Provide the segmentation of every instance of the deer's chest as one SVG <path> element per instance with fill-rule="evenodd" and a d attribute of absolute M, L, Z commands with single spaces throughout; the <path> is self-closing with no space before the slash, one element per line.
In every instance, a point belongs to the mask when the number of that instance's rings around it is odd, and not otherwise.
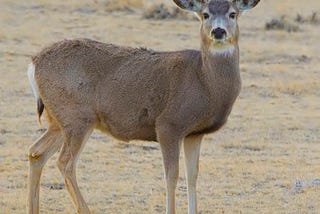
<path fill-rule="evenodd" d="M 233 105 L 235 101 L 238 96 L 240 89 L 232 88 L 232 89 L 226 89 L 226 87 L 224 91 L 215 91 L 215 93 L 213 93 L 206 99 L 208 100 L 203 116 L 199 121 L 196 126 L 195 131 L 192 132 L 192 134 L 206 134 L 214 132 L 221 128 L 226 122 L 231 112 Z M 229 91 L 227 90 L 230 90 L 230 93 L 225 93 Z"/>

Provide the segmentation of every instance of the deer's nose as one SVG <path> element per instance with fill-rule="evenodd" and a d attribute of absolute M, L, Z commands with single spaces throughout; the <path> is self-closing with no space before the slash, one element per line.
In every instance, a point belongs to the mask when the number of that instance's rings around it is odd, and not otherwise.
<path fill-rule="evenodd" d="M 219 27 L 214 29 L 213 29 L 211 33 L 212 36 L 216 39 L 223 39 L 226 35 L 226 33 L 227 35 L 226 30 L 223 29 Z"/>

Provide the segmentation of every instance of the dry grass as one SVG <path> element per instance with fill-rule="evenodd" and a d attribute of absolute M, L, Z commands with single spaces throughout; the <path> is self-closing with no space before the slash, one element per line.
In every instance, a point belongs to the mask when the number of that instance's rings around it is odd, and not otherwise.
<path fill-rule="evenodd" d="M 291 95 L 297 96 L 301 96 L 309 94 L 316 94 L 320 95 L 320 92 L 316 90 L 319 88 L 319 84 L 318 80 L 292 80 L 294 81 L 286 82 L 279 82 L 273 87 L 275 91 L 282 92 L 280 93 L 285 93 Z"/>
<path fill-rule="evenodd" d="M 313 24 L 315 25 L 320 24 L 320 16 L 318 12 L 314 12 L 310 15 L 304 16 L 300 14 L 297 14 L 297 15 L 295 19 L 296 22 L 301 23 L 306 23 Z"/>
<path fill-rule="evenodd" d="M 318 213 L 320 209 L 320 190 L 318 184 L 304 186 L 296 191 L 292 191 L 300 181 L 306 183 L 320 177 L 320 114 L 319 73 L 320 61 L 319 36 L 320 30 L 316 25 L 304 23 L 300 26 L 303 31 L 289 34 L 285 31 L 266 31 L 263 25 L 273 17 L 279 17 L 283 14 L 300 14 L 307 18 L 315 8 L 320 8 L 318 0 L 303 1 L 293 0 L 264 0 L 254 11 L 244 14 L 240 19 L 241 35 L 240 40 L 243 89 L 226 126 L 220 132 L 206 137 L 201 153 L 200 175 L 198 185 L 200 213 Z M 25 213 L 26 183 L 28 170 L 27 151 L 29 146 L 44 130 L 36 123 L 35 102 L 28 84 L 26 69 L 32 55 L 48 44 L 63 38 L 78 37 L 88 37 L 102 41 L 131 46 L 143 46 L 159 50 L 177 50 L 187 48 L 199 48 L 198 22 L 194 20 L 171 19 L 162 21 L 142 19 L 147 2 L 135 0 L 129 1 L 108 1 L 96 0 L 96 4 L 85 0 L 62 1 L 32 0 L 23 2 L 0 0 L 2 12 L 0 16 L 0 196 L 0 214 Z M 161 154 L 158 144 L 150 142 L 132 142 L 128 144 L 116 141 L 100 133 L 94 133 L 87 144 L 81 156 L 78 167 L 78 180 L 83 193 L 94 213 L 164 213 L 164 204 L 165 194 Z M 48 163 L 44 170 L 41 188 L 41 213 L 74 213 L 73 207 L 55 163 L 57 154 Z M 177 193 L 178 213 L 187 213 L 186 190 L 183 163 L 181 156 L 181 170 Z M 148 1 L 152 4 L 159 4 L 159 1 Z M 120 9 L 130 5 L 129 10 Z M 131 12 L 132 5 L 135 12 Z"/>
<path fill-rule="evenodd" d="M 318 12 L 314 12 L 310 14 L 312 15 L 301 15 L 299 12 L 295 17 L 291 17 L 286 15 L 281 15 L 280 17 L 272 19 L 265 24 L 265 29 L 268 30 L 284 30 L 288 32 L 296 32 L 302 30 L 301 28 L 303 24 L 307 24 L 316 25 L 320 24 L 320 19 L 319 14 Z"/>
<path fill-rule="evenodd" d="M 105 2 L 106 9 L 107 11 L 124 10 L 128 10 L 130 11 L 135 8 L 141 8 L 143 4 L 143 0 L 122 0 L 120 1 L 108 0 L 103 2 Z M 95 1 L 98 2 L 98 0 Z"/>
<path fill-rule="evenodd" d="M 187 12 L 182 10 L 177 7 L 171 7 L 162 3 L 160 4 L 155 4 L 144 10 L 143 15 L 144 18 L 151 19 L 159 20 L 166 19 L 185 19 L 183 20 L 190 19 L 196 19 L 196 17 L 192 16 Z"/>
<path fill-rule="evenodd" d="M 295 24 L 290 22 L 286 17 L 287 16 L 282 16 L 279 18 L 275 18 L 268 22 L 267 22 L 265 26 L 266 30 L 284 30 L 288 32 L 296 32 L 300 30 L 300 28 Z"/>

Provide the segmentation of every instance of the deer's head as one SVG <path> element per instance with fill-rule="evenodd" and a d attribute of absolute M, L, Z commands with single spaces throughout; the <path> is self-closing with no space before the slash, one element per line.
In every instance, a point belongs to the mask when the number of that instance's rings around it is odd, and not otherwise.
<path fill-rule="evenodd" d="M 228 49 L 234 46 L 238 41 L 238 36 L 239 32 L 237 20 L 241 12 L 250 9 L 254 7 L 258 4 L 260 0 L 174 0 L 175 3 L 181 8 L 188 11 L 195 12 L 199 18 L 201 22 L 201 36 L 203 44 L 210 49 L 212 48 L 216 51 Z"/>

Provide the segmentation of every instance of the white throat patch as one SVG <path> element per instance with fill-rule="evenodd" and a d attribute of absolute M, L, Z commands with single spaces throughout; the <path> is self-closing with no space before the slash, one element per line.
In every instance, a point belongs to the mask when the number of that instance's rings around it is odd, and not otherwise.
<path fill-rule="evenodd" d="M 233 54 L 235 50 L 235 47 L 232 45 L 227 45 L 229 46 L 219 48 L 213 47 L 210 48 L 210 51 L 212 55 L 227 56 L 229 56 Z"/>

